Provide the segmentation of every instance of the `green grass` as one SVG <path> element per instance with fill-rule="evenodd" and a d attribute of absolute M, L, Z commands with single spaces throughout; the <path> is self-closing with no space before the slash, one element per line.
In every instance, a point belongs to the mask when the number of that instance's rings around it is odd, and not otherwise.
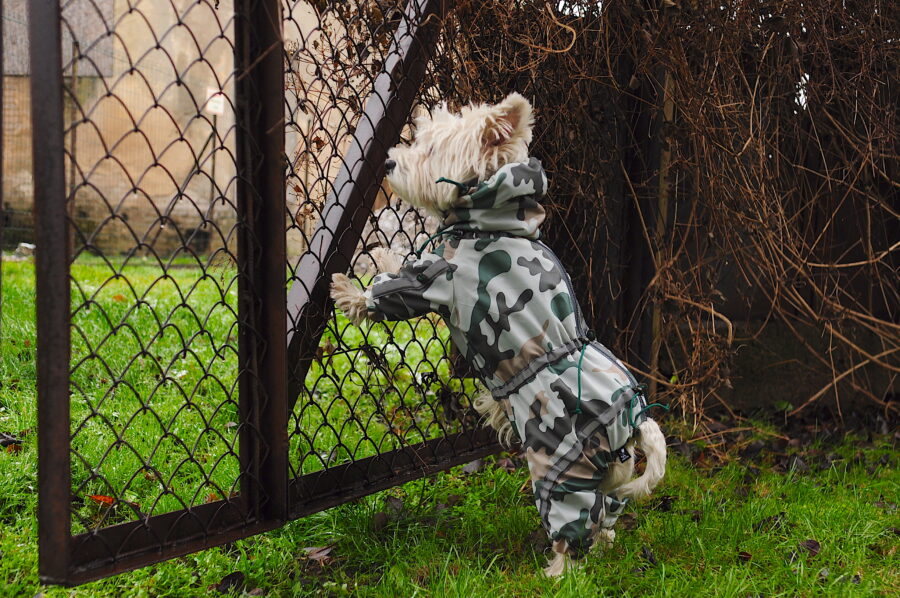
<path fill-rule="evenodd" d="M 80 498 L 73 523 L 74 533 L 200 504 L 237 493 L 239 481 L 237 379 L 237 285 L 235 268 L 228 264 L 202 269 L 183 262 L 165 270 L 150 260 L 134 259 L 123 265 L 89 257 L 78 260 L 72 269 L 72 471 L 74 495 Z M 310 391 L 301 397 L 291 419 L 291 470 L 294 476 L 415 443 L 441 434 L 439 411 L 418 399 L 423 388 L 434 396 L 441 382 L 450 378 L 449 363 L 445 356 L 448 331 L 424 319 L 360 331 L 339 320 L 341 342 L 332 329 L 325 336 L 336 349 L 313 365 L 309 375 Z M 4 373 L 14 380 L 33 380 L 34 321 L 32 264 L 22 262 L 5 264 L 7 296 L 5 310 Z M 90 497 L 118 497 L 123 503 L 111 510 Z M 367 343 L 384 351 L 369 356 L 353 349 Z M 16 401 L 27 395 L 15 395 L 10 399 L 16 413 L 31 411 Z"/>
<path fill-rule="evenodd" d="M 658 498 L 632 508 L 620 526 L 614 550 L 589 556 L 584 568 L 552 582 L 540 576 L 544 543 L 523 466 L 510 473 L 489 461 L 482 470 L 467 476 L 460 468 L 292 522 L 283 529 L 77 588 L 75 596 L 201 596 L 231 572 L 243 573 L 242 589 L 262 588 L 266 595 L 441 596 L 867 596 L 900 594 L 900 576 L 897 454 L 894 437 L 874 435 L 869 440 L 850 436 L 832 447 L 817 443 L 801 448 L 813 470 L 805 474 L 780 471 L 766 450 L 750 464 L 734 455 L 691 462 L 675 453 Z M 98 305 L 77 317 L 89 340 L 75 342 L 78 390 L 73 395 L 73 444 L 89 464 L 105 456 L 101 478 L 92 479 L 88 467 L 73 466 L 79 495 L 114 493 L 155 512 L 203 502 L 207 493 L 228 492 L 237 470 L 233 440 L 234 402 L 226 396 L 234 378 L 234 358 L 226 352 L 233 325 L 230 270 L 218 270 L 207 280 L 190 268 L 170 270 L 171 280 L 153 284 L 160 271 L 150 264 L 127 268 L 127 278 L 109 280 L 107 267 L 87 261 L 74 272 Z M 386 351 L 389 374 L 351 352 L 326 357 L 312 375 L 321 381 L 295 414 L 291 426 L 314 430 L 324 417 L 343 425 L 344 451 L 331 457 L 335 432 L 291 439 L 294 471 L 313 471 L 329 461 L 365 456 L 397 445 L 402 437 L 413 443 L 423 435 L 412 423 L 426 418 L 412 397 L 414 382 L 429 370 L 447 376 L 443 339 L 434 342 L 429 321 L 394 326 L 395 348 Z M 0 431 L 23 438 L 22 450 L 0 451 L 0 596 L 70 596 L 70 589 L 40 587 L 36 569 L 36 467 L 33 266 L 24 262 L 3 264 L 3 336 L 0 368 Z M 88 500 L 78 507 L 83 526 L 118 521 Z M 328 408 L 341 385 L 383 385 L 377 397 L 361 392 Z M 131 319 L 135 325 L 101 345 L 96 342 L 113 322 Z M 327 563 L 310 560 L 305 547 L 332 546 Z M 366 331 L 373 347 L 390 340 L 384 326 Z M 157 323 L 158 313 L 166 313 L 192 341 Z M 132 418 L 155 388 L 150 404 L 157 417 Z M 185 445 L 159 443 L 167 430 L 187 439 Z M 362 333 L 348 330 L 343 337 L 351 346 L 363 341 Z M 110 449 L 110 442 L 124 432 L 131 446 Z M 815 539 L 822 547 L 816 555 L 798 545 Z M 362 378 L 343 380 L 355 359 Z M 145 451 L 157 447 L 151 471 L 146 471 Z M 363 422 L 346 422 L 352 401 Z M 830 465 L 818 468 L 814 459 L 831 452 Z M 167 486 L 172 490 L 154 505 L 149 502 Z M 221 384 L 206 382 L 205 370 L 212 370 Z M 121 378 L 130 382 L 111 390 L 109 381 Z M 91 355 L 102 355 L 110 365 L 109 372 Z M 210 421 L 221 434 L 202 432 Z M 136 297 L 149 305 L 132 311 Z M 398 348 L 414 343 L 401 359 Z M 174 288 L 194 290 L 183 298 Z M 144 349 L 144 363 L 132 358 Z M 114 517 L 131 518 L 126 508 Z"/>

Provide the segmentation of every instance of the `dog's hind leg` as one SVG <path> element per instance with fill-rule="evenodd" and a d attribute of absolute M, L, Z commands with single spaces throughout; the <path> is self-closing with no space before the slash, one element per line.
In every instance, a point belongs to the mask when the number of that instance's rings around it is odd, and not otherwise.
<path fill-rule="evenodd" d="M 599 486 L 599 488 L 602 492 L 616 494 L 615 490 L 630 481 L 634 473 L 634 465 L 635 461 L 634 456 L 633 441 L 631 441 L 626 445 L 626 449 L 631 457 L 623 463 L 616 459 L 610 464 L 607 472 Z"/>
<path fill-rule="evenodd" d="M 598 527 L 594 537 L 594 543 L 591 548 L 594 550 L 601 551 L 611 549 L 613 546 L 616 535 L 615 529 Z"/>
<path fill-rule="evenodd" d="M 554 556 L 545 571 L 549 575 L 558 575 L 588 552 L 597 539 L 605 545 L 612 537 L 609 530 L 624 510 L 626 503 L 597 490 L 597 482 L 591 474 L 587 477 L 570 477 L 548 487 L 546 480 L 540 480 L 534 485 L 537 506 L 553 544 L 553 551 L 561 556 Z M 591 465 L 589 458 L 583 457 L 570 469 L 570 473 L 589 473 Z M 537 467 L 542 465 L 539 455 L 529 452 L 529 465 L 533 476 Z M 543 467 L 540 472 L 547 471 Z"/>
<path fill-rule="evenodd" d="M 567 554 L 564 552 L 554 552 L 552 557 L 549 559 L 548 564 L 543 570 L 546 577 L 558 577 L 565 573 L 566 571 L 579 566 L 580 562 L 573 559 Z"/>
<path fill-rule="evenodd" d="M 580 567 L 583 561 L 572 558 L 568 553 L 568 544 L 564 541 L 558 541 L 553 543 L 553 556 L 549 559 L 548 564 L 544 569 L 544 574 L 548 577 L 556 577 L 573 568 Z M 616 535 L 614 530 L 610 528 L 597 527 L 593 535 L 593 543 L 591 549 L 601 551 L 611 549 Z"/>

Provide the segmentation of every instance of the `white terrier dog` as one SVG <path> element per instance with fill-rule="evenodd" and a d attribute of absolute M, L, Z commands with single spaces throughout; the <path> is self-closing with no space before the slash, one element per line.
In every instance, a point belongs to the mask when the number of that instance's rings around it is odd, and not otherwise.
<path fill-rule="evenodd" d="M 537 507 L 555 553 L 545 572 L 556 577 L 594 544 L 611 544 L 615 536 L 612 527 L 628 500 L 647 496 L 665 474 L 666 442 L 657 424 L 646 416 L 647 403 L 635 378 L 595 337 L 586 325 L 567 274 L 553 252 L 537 240 L 545 212 L 538 201 L 546 191 L 546 179 L 539 161 L 527 155 L 534 122 L 530 103 L 515 92 L 498 104 L 465 106 L 457 116 L 440 107 L 428 118 L 417 119 L 415 142 L 390 149 L 385 172 L 394 192 L 407 202 L 442 218 L 442 228 L 433 236 L 434 249 L 404 262 L 387 250 L 372 255 L 382 272 L 364 292 L 345 275 L 333 276 L 332 298 L 352 322 L 410 319 L 433 311 L 444 317 L 454 342 L 491 392 L 473 404 L 506 443 L 516 435 L 525 449 Z M 633 480 L 635 447 L 645 454 L 647 462 L 643 475 Z"/>

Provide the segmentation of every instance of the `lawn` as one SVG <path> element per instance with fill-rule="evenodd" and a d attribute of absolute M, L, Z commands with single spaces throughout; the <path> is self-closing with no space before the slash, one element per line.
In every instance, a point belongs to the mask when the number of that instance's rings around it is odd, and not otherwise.
<path fill-rule="evenodd" d="M 663 423 L 672 437 L 671 466 L 657 496 L 631 509 L 620 522 L 615 549 L 588 556 L 584 567 L 555 582 L 543 579 L 539 571 L 546 543 L 529 493 L 526 469 L 516 453 L 485 459 L 293 522 L 279 530 L 77 588 L 75 596 L 169 596 L 230 595 L 515 596 L 671 595 L 676 596 L 900 595 L 897 437 L 891 428 L 876 427 L 846 434 L 812 422 L 782 429 L 754 420 L 754 430 L 728 431 L 691 443 L 674 415 Z M 78 529 L 137 516 L 125 508 L 112 513 L 86 496 L 112 494 L 134 503 L 140 512 L 161 512 L 231 492 L 236 472 L 233 332 L 235 296 L 232 271 L 222 266 L 205 277 L 191 267 L 175 268 L 157 283 L 161 271 L 152 264 L 129 266 L 111 278 L 109 266 L 88 262 L 76 265 L 76 298 L 94 298 L 73 319 L 86 334 L 74 339 L 73 445 L 81 456 L 73 463 Z M 292 420 L 292 427 L 317 429 L 324 419 L 344 425 L 340 437 L 349 441 L 341 454 L 333 454 L 333 434 L 292 437 L 292 468 L 306 473 L 336 460 L 365 456 L 398 445 L 398 426 L 407 443 L 436 433 L 436 426 L 411 426 L 432 413 L 410 408 L 412 389 L 447 376 L 446 331 L 422 319 L 416 323 L 347 333 L 344 341 L 382 344 L 393 338 L 397 345 L 382 353 L 391 367 L 377 368 L 355 353 L 335 351 L 314 366 L 313 377 L 320 381 Z M 36 568 L 36 467 L 33 268 L 30 262 L 3 263 L 3 312 L 0 372 L 0 432 L 22 441 L 0 451 L 0 594 L 7 596 L 68 596 L 72 590 L 39 586 Z M 358 387 L 382 384 L 389 392 L 351 398 L 360 422 L 346 422 L 350 401 L 333 401 L 338 387 L 353 363 L 365 373 Z M 124 433 L 127 445 L 110 449 Z M 146 454 L 154 454 L 152 471 L 147 469 Z M 100 462 L 99 476 L 90 472 Z"/>

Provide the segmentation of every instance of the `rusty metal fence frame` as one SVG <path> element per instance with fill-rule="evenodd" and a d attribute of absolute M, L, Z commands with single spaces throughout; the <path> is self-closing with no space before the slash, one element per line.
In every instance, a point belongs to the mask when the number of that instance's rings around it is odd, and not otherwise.
<path fill-rule="evenodd" d="M 234 0 L 234 36 L 237 193 L 238 377 L 239 493 L 163 514 L 153 514 L 73 535 L 70 362 L 72 358 L 72 220 L 68 212 L 67 159 L 61 12 L 61 3 L 30 0 L 31 72 L 42 74 L 31 78 L 34 157 L 36 240 L 39 467 L 39 570 L 44 583 L 75 585 L 274 529 L 293 519 L 499 450 L 494 434 L 465 424 L 462 431 L 302 475 L 290 473 L 288 417 L 301 391 L 332 307 L 326 291 L 332 273 L 347 270 L 380 185 L 387 149 L 398 142 L 419 91 L 444 9 L 443 0 L 410 0 L 394 34 L 385 64 L 375 79 L 351 143 L 321 213 L 319 224 L 296 268 L 290 290 L 286 296 L 284 80 L 285 76 L 281 0 Z"/>

